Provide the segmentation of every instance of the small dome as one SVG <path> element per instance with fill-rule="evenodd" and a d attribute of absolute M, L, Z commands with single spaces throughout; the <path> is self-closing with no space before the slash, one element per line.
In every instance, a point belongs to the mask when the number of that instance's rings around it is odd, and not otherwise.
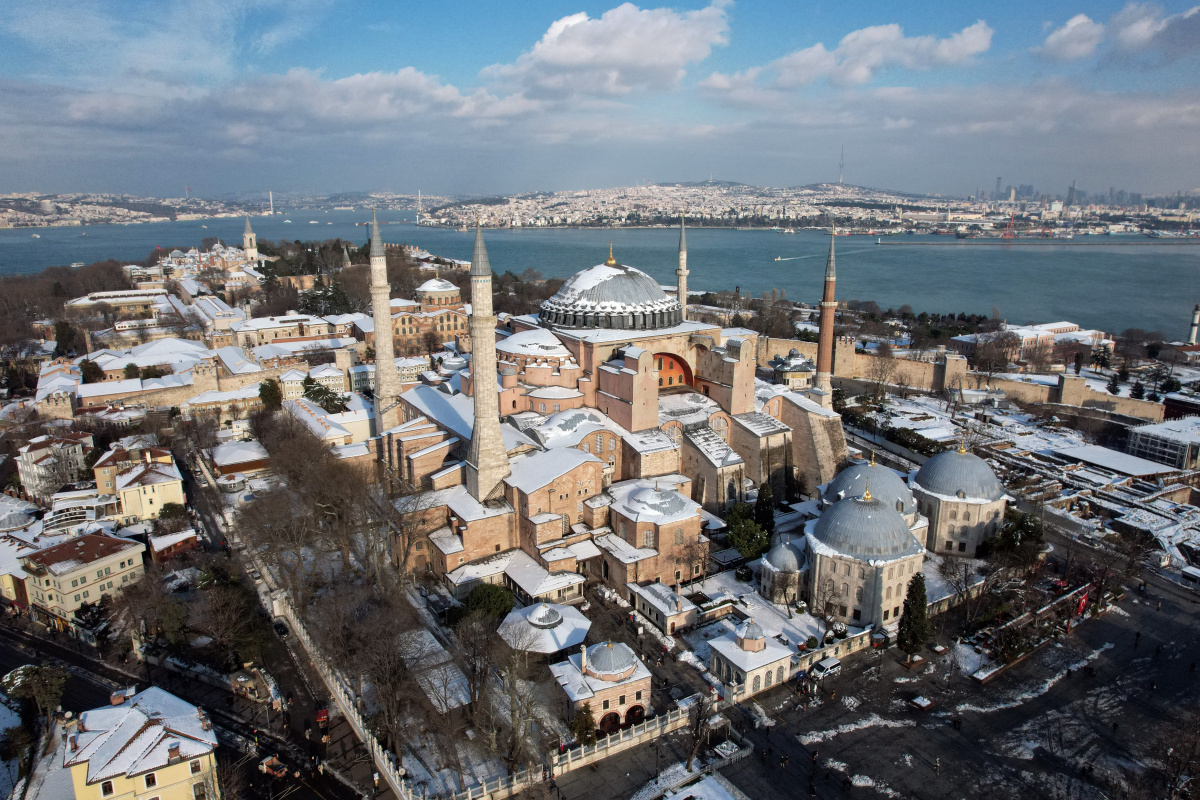
<path fill-rule="evenodd" d="M 869 486 L 871 496 L 895 508 L 905 516 L 916 512 L 915 499 L 910 489 L 896 472 L 886 467 L 872 464 L 866 465 L 853 465 L 841 471 L 830 481 L 822 495 L 823 504 L 832 504 L 846 498 L 863 496 Z"/>
<path fill-rule="evenodd" d="M 655 279 L 640 270 L 617 263 L 611 256 L 608 261 L 577 273 L 567 280 L 555 295 L 542 304 L 539 318 L 546 323 L 570 328 L 657 329 L 674 326 L 682 322 L 682 310 L 678 301 L 667 296 Z"/>
<path fill-rule="evenodd" d="M 938 454 L 929 459 L 917 472 L 914 481 L 919 488 L 929 493 L 954 498 L 981 501 L 993 501 L 1001 499 L 1006 491 L 986 461 L 972 453 L 950 450 Z"/>
<path fill-rule="evenodd" d="M 443 279 L 435 278 L 425 282 L 417 288 L 417 292 L 436 292 L 457 291 L 458 287 L 452 283 Z"/>
<path fill-rule="evenodd" d="M 765 638 L 765 633 L 759 624 L 754 622 L 753 618 L 748 618 L 742 625 L 735 629 L 735 633 L 738 638 L 745 640 L 756 640 Z"/>
<path fill-rule="evenodd" d="M 765 557 L 765 561 L 769 563 L 771 567 L 780 572 L 799 572 L 801 568 L 800 558 L 791 543 L 780 539 L 770 550 Z"/>
<path fill-rule="evenodd" d="M 594 645 L 587 649 L 586 671 L 599 676 L 608 675 L 618 675 L 633 669 L 637 662 L 636 657 L 630 647 L 624 643 L 608 641 Z"/>
<path fill-rule="evenodd" d="M 571 356 L 570 352 L 560 340 L 549 330 L 539 328 L 519 332 L 497 341 L 496 346 L 497 352 L 507 354 L 537 358 L 553 357 L 558 358 L 566 358 Z"/>
<path fill-rule="evenodd" d="M 882 558 L 890 558 L 924 552 L 912 535 L 903 516 L 887 503 L 872 496 L 869 500 L 858 497 L 841 500 L 830 507 L 816 521 L 810 536 L 820 544 L 842 555 L 866 561 Z"/>
<path fill-rule="evenodd" d="M 561 623 L 563 618 L 561 613 L 555 608 L 544 603 L 538 609 L 528 616 L 529 623 L 538 628 L 547 629 L 553 628 Z"/>
<path fill-rule="evenodd" d="M 795 348 L 789 349 L 789 357 L 798 358 L 800 355 L 799 351 Z"/>
<path fill-rule="evenodd" d="M 654 516 L 667 516 L 683 512 L 688 509 L 689 502 L 677 492 L 669 491 L 663 491 L 650 487 L 645 487 L 634 491 L 629 495 L 625 503 L 626 508 L 634 513 L 635 517 L 643 514 Z"/>

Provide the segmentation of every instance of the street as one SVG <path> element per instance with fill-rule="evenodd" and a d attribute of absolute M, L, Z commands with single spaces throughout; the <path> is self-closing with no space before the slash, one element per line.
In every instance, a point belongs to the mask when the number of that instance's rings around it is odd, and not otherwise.
<path fill-rule="evenodd" d="M 969 649 L 952 650 L 940 657 L 927 650 L 927 664 L 909 671 L 896 650 L 861 654 L 846 661 L 843 673 L 823 683 L 819 703 L 806 711 L 788 686 L 752 698 L 778 722 L 773 729 L 754 729 L 751 716 L 732 708 L 725 714 L 755 747 L 755 755 L 724 770 L 723 774 L 750 797 L 888 797 L 950 798 L 1107 797 L 1106 784 L 1118 778 L 1136 781 L 1137 763 L 1152 755 L 1154 735 L 1162 729 L 1164 717 L 1194 699 L 1200 648 L 1194 623 L 1200 596 L 1151 575 L 1145 597 L 1130 587 L 1125 600 L 1107 614 L 1080 624 L 1064 641 L 1048 645 L 983 687 L 968 676 L 976 667 Z M 661 758 L 647 745 L 560 777 L 557 783 L 565 800 L 627 798 L 672 764 L 687 759 L 684 737 L 665 736 Z M 933 711 L 917 711 L 906 702 L 918 694 L 936 701 Z M 768 763 L 761 756 L 770 747 Z"/>

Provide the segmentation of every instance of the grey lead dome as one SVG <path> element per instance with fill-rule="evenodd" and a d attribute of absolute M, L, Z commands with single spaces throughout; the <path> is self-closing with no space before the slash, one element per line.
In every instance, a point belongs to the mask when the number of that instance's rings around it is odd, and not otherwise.
<path fill-rule="evenodd" d="M 603 643 L 596 644 L 587 649 L 586 670 L 598 675 L 615 674 L 620 674 L 634 667 L 636 663 L 636 659 L 631 649 L 624 643 L 607 641 Z"/>
<path fill-rule="evenodd" d="M 877 465 L 854 465 L 843 470 L 830 481 L 822 495 L 822 500 L 830 505 L 848 497 L 861 497 L 869 487 L 872 496 L 895 508 L 902 514 L 910 514 L 916 511 L 915 499 L 911 491 L 901 478 L 892 470 L 886 467 Z"/>
<path fill-rule="evenodd" d="M 682 310 L 678 301 L 667 296 L 654 278 L 635 268 L 620 264 L 611 258 L 607 262 L 578 272 L 565 282 L 556 294 L 542 304 L 539 318 L 547 324 L 571 328 L 596 328 L 642 330 L 667 328 L 677 325 L 682 321 Z"/>
<path fill-rule="evenodd" d="M 918 471 L 914 479 L 917 486 L 927 492 L 948 497 L 958 497 L 961 491 L 964 499 L 988 501 L 998 500 L 1006 494 L 1004 488 L 987 463 L 981 458 L 969 452 L 945 451 L 930 458 Z"/>
<path fill-rule="evenodd" d="M 895 557 L 923 552 L 923 548 L 914 539 L 903 516 L 890 505 L 873 497 L 868 500 L 858 497 L 840 500 L 819 516 L 811 534 L 817 541 L 843 555 L 862 560 Z"/>

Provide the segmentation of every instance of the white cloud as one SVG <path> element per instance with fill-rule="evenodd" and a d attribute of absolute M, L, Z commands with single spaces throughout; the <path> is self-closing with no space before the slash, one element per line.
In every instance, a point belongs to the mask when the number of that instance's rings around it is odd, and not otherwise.
<path fill-rule="evenodd" d="M 932 36 L 906 36 L 899 24 L 872 26 L 848 33 L 832 51 L 820 43 L 788 54 L 764 66 L 733 74 L 714 73 L 701 83 L 702 88 L 716 93 L 754 95 L 760 93 L 759 77 L 767 78 L 766 89 L 789 90 L 804 87 L 823 79 L 841 87 L 864 84 L 883 71 L 894 68 L 921 70 L 964 64 L 989 49 L 993 31 L 982 19 L 945 39 Z M 730 97 L 735 102 L 745 101 L 745 97 Z"/>
<path fill-rule="evenodd" d="M 1081 13 L 1073 17 L 1062 26 L 1052 31 L 1035 51 L 1044 57 L 1052 60 L 1063 61 L 1075 60 L 1091 56 L 1104 38 L 1105 29 L 1103 24 L 1095 22 L 1086 15 Z"/>
<path fill-rule="evenodd" d="M 1200 5 L 1178 14 L 1166 15 L 1161 7 L 1151 3 L 1128 3 L 1123 9 L 1113 16 L 1109 23 L 1116 48 L 1123 53 L 1153 52 L 1167 59 L 1173 59 L 1200 50 Z"/>
<path fill-rule="evenodd" d="M 1105 24 L 1094 21 L 1084 14 L 1077 15 L 1049 34 L 1041 46 L 1033 51 L 1051 60 L 1062 61 L 1078 60 L 1092 56 L 1104 41 L 1109 41 L 1114 52 L 1129 56 L 1143 54 L 1169 61 L 1200 51 L 1200 5 L 1174 15 L 1167 15 L 1161 6 L 1149 3 L 1129 2 Z"/>
<path fill-rule="evenodd" d="M 592 20 L 584 11 L 556 20 L 538 42 L 512 64 L 494 65 L 484 69 L 482 75 L 506 88 L 533 96 L 558 98 L 572 95 L 621 96 L 638 89 L 660 90 L 674 88 L 683 79 L 687 65 L 707 58 L 714 45 L 725 45 L 728 26 L 726 11 L 728 0 L 715 0 L 704 9 L 681 13 L 668 8 L 642 9 L 627 2 Z"/>

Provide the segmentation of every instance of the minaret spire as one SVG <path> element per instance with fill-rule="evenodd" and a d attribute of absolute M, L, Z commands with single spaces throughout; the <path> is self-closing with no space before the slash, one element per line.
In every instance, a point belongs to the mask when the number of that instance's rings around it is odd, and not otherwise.
<path fill-rule="evenodd" d="M 466 485 L 470 494 L 481 502 L 498 497 L 503 490 L 502 481 L 512 473 L 500 428 L 498 395 L 495 389 L 497 366 L 495 343 L 496 320 L 493 314 L 492 297 L 492 272 L 481 229 L 477 223 L 470 273 L 472 292 L 472 311 L 469 322 L 472 347 L 471 375 L 474 404 L 474 419 L 472 435 L 465 466 Z"/>
<path fill-rule="evenodd" d="M 386 256 L 375 211 L 373 209 L 370 242 L 370 291 L 374 324 L 376 429 L 381 433 L 399 424 L 399 399 L 401 387 L 394 356 L 393 327 L 390 306 L 390 285 L 387 279 Z"/>
<path fill-rule="evenodd" d="M 680 224 L 680 232 L 678 254 L 678 266 L 676 271 L 677 281 L 677 298 L 681 307 L 681 321 L 687 321 L 687 305 L 688 301 L 687 286 L 687 278 L 689 273 L 687 267 L 687 256 L 686 233 L 684 217 L 681 213 Z"/>
<path fill-rule="evenodd" d="M 823 299 L 820 304 L 821 312 L 819 327 L 819 334 L 816 381 L 815 386 L 820 403 L 827 408 L 832 406 L 832 390 L 831 379 L 832 375 L 835 314 L 837 304 L 835 298 L 836 270 L 835 251 L 836 229 L 831 227 L 831 238 L 825 274 Z"/>

